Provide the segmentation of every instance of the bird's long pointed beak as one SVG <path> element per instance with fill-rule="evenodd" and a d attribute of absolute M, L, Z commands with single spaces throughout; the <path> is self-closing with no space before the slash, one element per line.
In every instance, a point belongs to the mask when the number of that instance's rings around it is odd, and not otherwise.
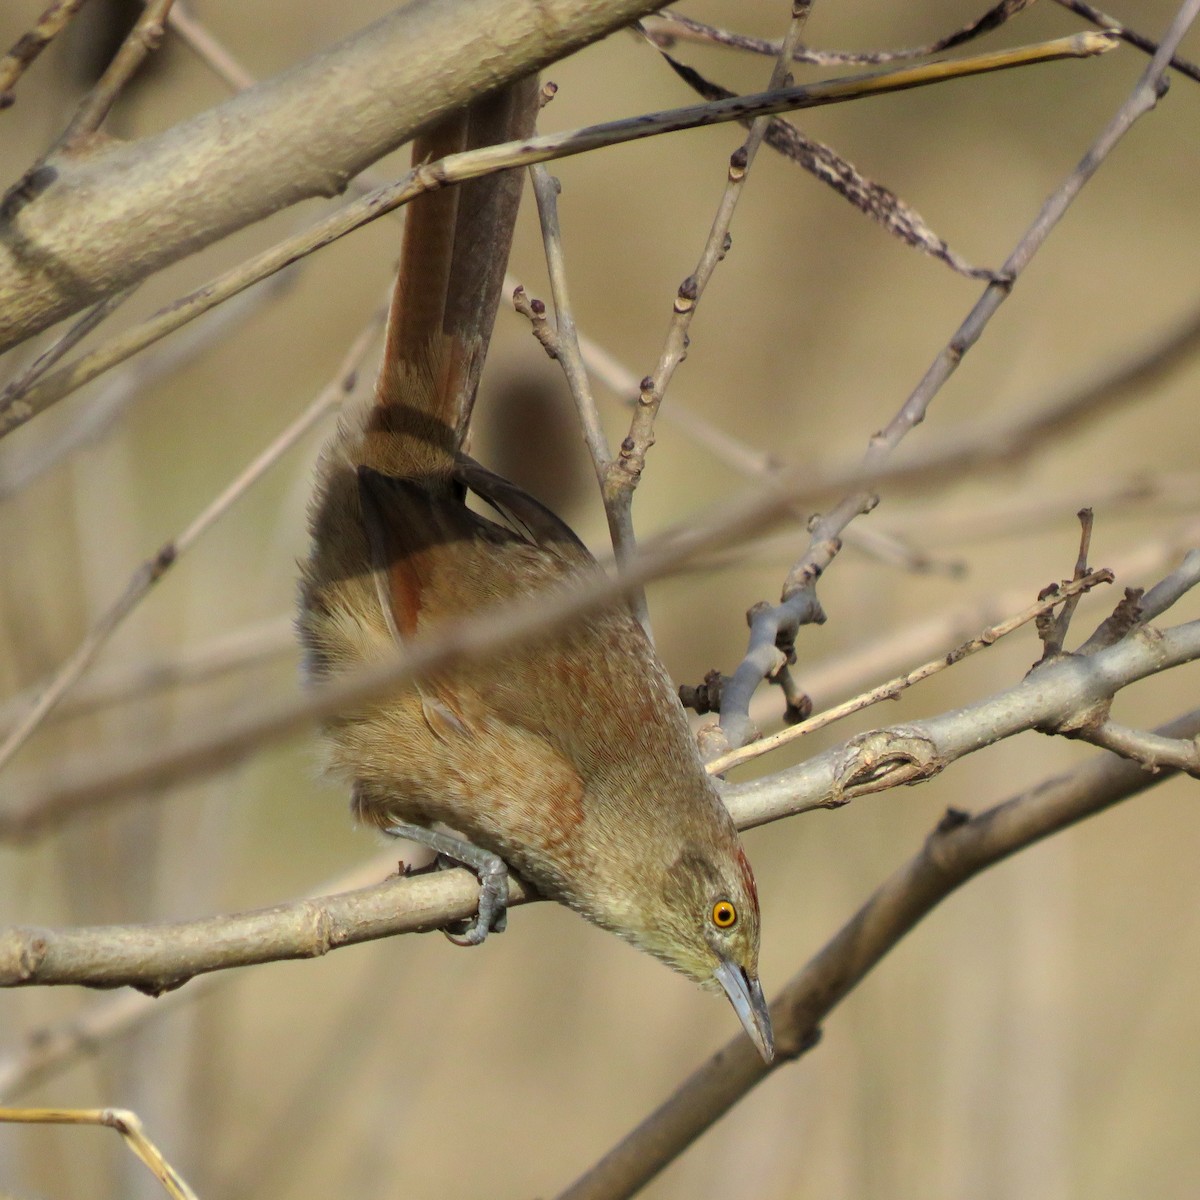
<path fill-rule="evenodd" d="M 729 999 L 746 1032 L 766 1063 L 771 1063 L 774 1056 L 773 1033 L 767 1005 L 760 982 L 757 978 L 750 978 L 740 966 L 728 959 L 723 959 L 713 973 Z"/>

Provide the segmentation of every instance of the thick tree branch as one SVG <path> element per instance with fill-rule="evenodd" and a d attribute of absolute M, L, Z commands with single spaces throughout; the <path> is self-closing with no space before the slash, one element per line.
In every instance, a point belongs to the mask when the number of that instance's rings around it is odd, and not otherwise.
<path fill-rule="evenodd" d="M 654 0 L 416 0 L 290 70 L 157 135 L 80 156 L 62 155 L 36 169 L 12 191 L 0 212 L 0 350 L 232 232 L 306 198 L 337 194 L 360 170 L 411 138 L 418 127 L 487 90 L 532 72 L 655 9 Z"/>

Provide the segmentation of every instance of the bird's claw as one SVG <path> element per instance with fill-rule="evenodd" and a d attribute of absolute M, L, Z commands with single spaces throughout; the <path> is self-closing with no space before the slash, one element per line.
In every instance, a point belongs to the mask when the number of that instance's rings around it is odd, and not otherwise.
<path fill-rule="evenodd" d="M 473 946 L 481 944 L 491 932 L 502 933 L 507 927 L 508 875 L 507 866 L 498 856 L 489 855 L 490 861 L 484 860 L 481 865 L 465 864 L 443 854 L 438 863 L 445 867 L 465 866 L 475 871 L 479 880 L 480 888 L 477 915 L 442 931 L 450 942 L 459 946 Z"/>
<path fill-rule="evenodd" d="M 448 939 L 457 945 L 470 946 L 481 944 L 491 932 L 503 932 L 507 924 L 508 882 L 508 866 L 500 856 L 453 834 L 399 822 L 395 822 L 383 830 L 387 835 L 410 840 L 429 847 L 436 852 L 435 869 L 463 867 L 475 873 L 480 883 L 480 891 L 477 914 L 472 918 L 454 924 L 443 930 Z"/>

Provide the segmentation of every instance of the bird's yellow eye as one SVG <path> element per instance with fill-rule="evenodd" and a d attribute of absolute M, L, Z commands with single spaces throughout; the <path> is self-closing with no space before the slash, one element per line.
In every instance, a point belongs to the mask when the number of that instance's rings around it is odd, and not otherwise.
<path fill-rule="evenodd" d="M 711 915 L 713 923 L 720 929 L 729 929 L 737 922 L 737 910 L 733 903 L 727 900 L 720 900 L 714 904 Z"/>

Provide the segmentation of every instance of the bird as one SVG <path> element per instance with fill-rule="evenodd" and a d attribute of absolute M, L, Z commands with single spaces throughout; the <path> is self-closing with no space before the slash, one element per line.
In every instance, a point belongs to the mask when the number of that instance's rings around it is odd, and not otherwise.
<path fill-rule="evenodd" d="M 509 872 L 698 983 L 726 996 L 763 1060 L 773 1059 L 772 1025 L 759 976 L 760 912 L 754 875 L 733 822 L 702 763 L 676 690 L 630 606 L 617 603 L 549 635 L 425 677 L 386 700 L 337 717 L 325 727 L 327 769 L 350 787 L 353 813 L 361 823 L 426 845 L 480 878 L 479 912 L 451 938 L 474 945 L 504 926 Z M 487 607 L 577 587 L 603 570 L 568 525 L 529 494 L 477 463 L 465 452 L 470 412 L 496 312 L 520 190 L 520 174 L 511 172 L 420 195 L 409 207 L 380 375 L 372 402 L 346 414 L 320 460 L 310 513 L 311 548 L 301 567 L 298 629 L 309 677 L 318 681 L 386 659 L 406 643 Z M 449 115 L 415 138 L 412 161 L 419 164 L 460 149 L 528 135 L 533 129 L 537 80 L 510 85 Z M 489 508 L 487 517 L 468 504 L 468 492 Z"/>

